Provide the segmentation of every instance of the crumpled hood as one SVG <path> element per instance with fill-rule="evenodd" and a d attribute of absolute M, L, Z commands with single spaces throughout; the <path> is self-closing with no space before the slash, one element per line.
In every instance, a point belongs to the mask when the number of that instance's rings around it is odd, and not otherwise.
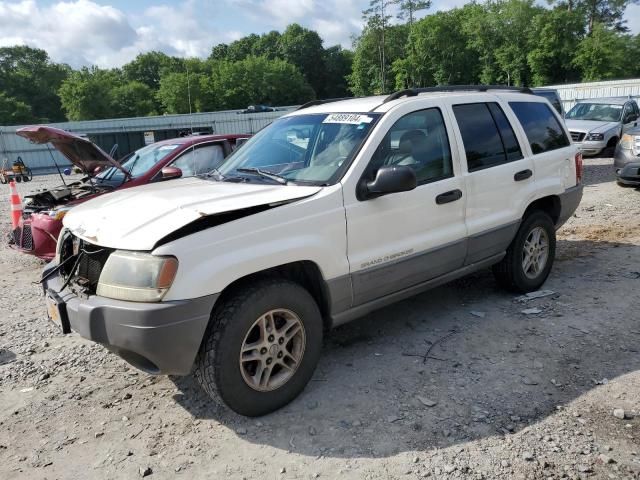
<path fill-rule="evenodd" d="M 73 234 L 87 241 L 105 247 L 129 250 L 152 250 L 158 241 L 182 227 L 204 217 L 237 210 L 295 200 L 310 196 L 320 191 L 323 187 L 221 182 L 194 177 L 157 183 L 118 191 L 85 202 L 69 211 L 64 220 L 64 226 L 71 230 Z"/>
<path fill-rule="evenodd" d="M 106 168 L 114 166 L 129 175 L 117 162 L 99 147 L 89 140 L 56 128 L 43 126 L 27 126 L 16 131 L 17 135 L 27 139 L 34 143 L 41 144 L 50 143 L 86 175 L 90 176 L 94 176 L 97 167 Z"/>
<path fill-rule="evenodd" d="M 611 129 L 616 129 L 620 127 L 620 122 L 608 122 L 588 120 L 578 120 L 566 119 L 565 121 L 567 128 L 571 131 L 581 132 L 586 133 L 604 133 Z"/>

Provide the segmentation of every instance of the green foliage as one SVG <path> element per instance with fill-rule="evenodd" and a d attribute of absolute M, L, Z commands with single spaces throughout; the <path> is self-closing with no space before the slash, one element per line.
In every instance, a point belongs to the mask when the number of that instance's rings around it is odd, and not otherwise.
<path fill-rule="evenodd" d="M 35 122 L 58 121 L 65 119 L 57 92 L 62 82 L 67 76 L 70 70 L 68 66 L 51 62 L 46 51 L 24 46 L 0 47 L 0 91 L 7 98 L 16 100 L 15 106 L 20 113 L 16 116 L 6 117 L 0 116 L 0 124 L 9 124 L 16 121 Z M 25 105 L 29 108 L 25 110 L 20 105 Z M 20 118 L 20 120 L 11 120 L 11 118 Z"/>
<path fill-rule="evenodd" d="M 250 104 L 280 105 L 301 103 L 312 99 L 377 94 L 410 87 L 450 84 L 500 83 L 514 85 L 538 85 L 635 77 L 640 76 L 640 64 L 634 60 L 640 55 L 640 36 L 629 35 L 623 17 L 626 7 L 640 0 L 557 0 L 548 8 L 541 7 L 533 0 L 494 0 L 484 3 L 471 2 L 461 7 L 417 18 L 419 13 L 430 7 L 430 0 L 370 0 L 369 7 L 363 12 L 364 28 L 354 42 L 352 51 L 336 46 L 325 48 L 319 33 L 292 23 L 283 32 L 273 31 L 260 35 L 252 34 L 227 44 L 214 45 L 208 60 L 179 58 L 155 51 L 140 54 L 120 69 L 82 68 L 74 71 L 66 65 L 52 62 L 45 51 L 24 46 L 0 47 L 0 124 L 10 124 L 141 116 L 168 113 L 186 113 L 245 107 Z"/>
<path fill-rule="evenodd" d="M 25 103 L 15 99 L 15 98 L 6 96 L 3 92 L 0 92 L 0 124 L 7 125 L 11 125 L 25 123 L 32 121 L 33 118 L 33 114 L 30 107 Z"/>
<path fill-rule="evenodd" d="M 583 39 L 579 45 L 572 63 L 579 70 L 584 81 L 590 81 L 622 78 L 630 73 L 632 68 L 637 71 L 637 66 L 629 63 L 633 57 L 629 54 L 633 48 L 632 37 L 619 34 L 612 30 L 608 29 L 602 24 L 596 22 L 590 35 Z"/>
<path fill-rule="evenodd" d="M 238 62 L 223 61 L 214 66 L 214 71 L 210 80 L 210 89 L 218 106 L 225 109 L 243 108 L 250 104 L 283 105 L 291 105 L 305 102 L 314 98 L 313 89 L 308 85 L 300 71 L 293 65 L 283 60 L 278 59 L 270 60 L 264 57 L 251 56 Z"/>

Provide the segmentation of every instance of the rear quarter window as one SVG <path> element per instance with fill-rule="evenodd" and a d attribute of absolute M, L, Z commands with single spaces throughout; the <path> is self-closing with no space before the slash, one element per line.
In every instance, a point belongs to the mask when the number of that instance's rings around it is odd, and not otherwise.
<path fill-rule="evenodd" d="M 534 155 L 565 147 L 570 145 L 570 142 L 558 120 L 547 104 L 538 102 L 509 102 L 509 104 L 522 126 L 524 130 Z"/>

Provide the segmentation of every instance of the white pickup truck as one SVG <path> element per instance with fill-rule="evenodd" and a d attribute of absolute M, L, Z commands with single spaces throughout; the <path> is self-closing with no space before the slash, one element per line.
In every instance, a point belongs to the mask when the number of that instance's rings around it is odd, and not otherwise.
<path fill-rule="evenodd" d="M 195 375 L 207 393 L 241 414 L 253 416 L 270 412 L 292 401 L 310 380 L 320 356 L 324 331 L 379 308 L 480 269 L 491 267 L 499 284 L 511 291 L 525 292 L 538 289 L 549 275 L 555 255 L 555 231 L 573 214 L 582 197 L 582 159 L 561 119 L 545 99 L 531 95 L 526 89 L 475 86 L 412 89 L 385 96 L 310 103 L 272 123 L 237 150 L 216 170 L 203 176 L 119 191 L 82 204 L 68 212 L 58 244 L 57 258 L 44 270 L 43 283 L 50 317 L 67 331 L 102 344 L 139 369 L 154 374 Z"/>

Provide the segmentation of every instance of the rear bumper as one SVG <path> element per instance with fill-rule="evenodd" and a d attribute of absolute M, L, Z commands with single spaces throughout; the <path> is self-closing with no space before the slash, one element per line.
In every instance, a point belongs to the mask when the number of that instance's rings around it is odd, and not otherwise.
<path fill-rule="evenodd" d="M 138 369 L 154 374 L 186 375 L 191 371 L 209 320 L 217 295 L 179 301 L 151 303 L 142 303 L 122 301 L 96 296 L 80 297 L 68 290 L 60 291 L 64 280 L 57 273 L 43 283 L 44 291 L 52 290 L 64 304 L 71 330 L 87 339 L 101 344 Z M 44 274 L 51 270 L 55 266 L 48 266 L 45 270 Z"/>
<path fill-rule="evenodd" d="M 584 185 L 580 184 L 565 190 L 565 192 L 559 195 L 560 201 L 560 213 L 556 224 L 556 228 L 560 228 L 573 214 L 576 210 L 582 198 Z"/>

